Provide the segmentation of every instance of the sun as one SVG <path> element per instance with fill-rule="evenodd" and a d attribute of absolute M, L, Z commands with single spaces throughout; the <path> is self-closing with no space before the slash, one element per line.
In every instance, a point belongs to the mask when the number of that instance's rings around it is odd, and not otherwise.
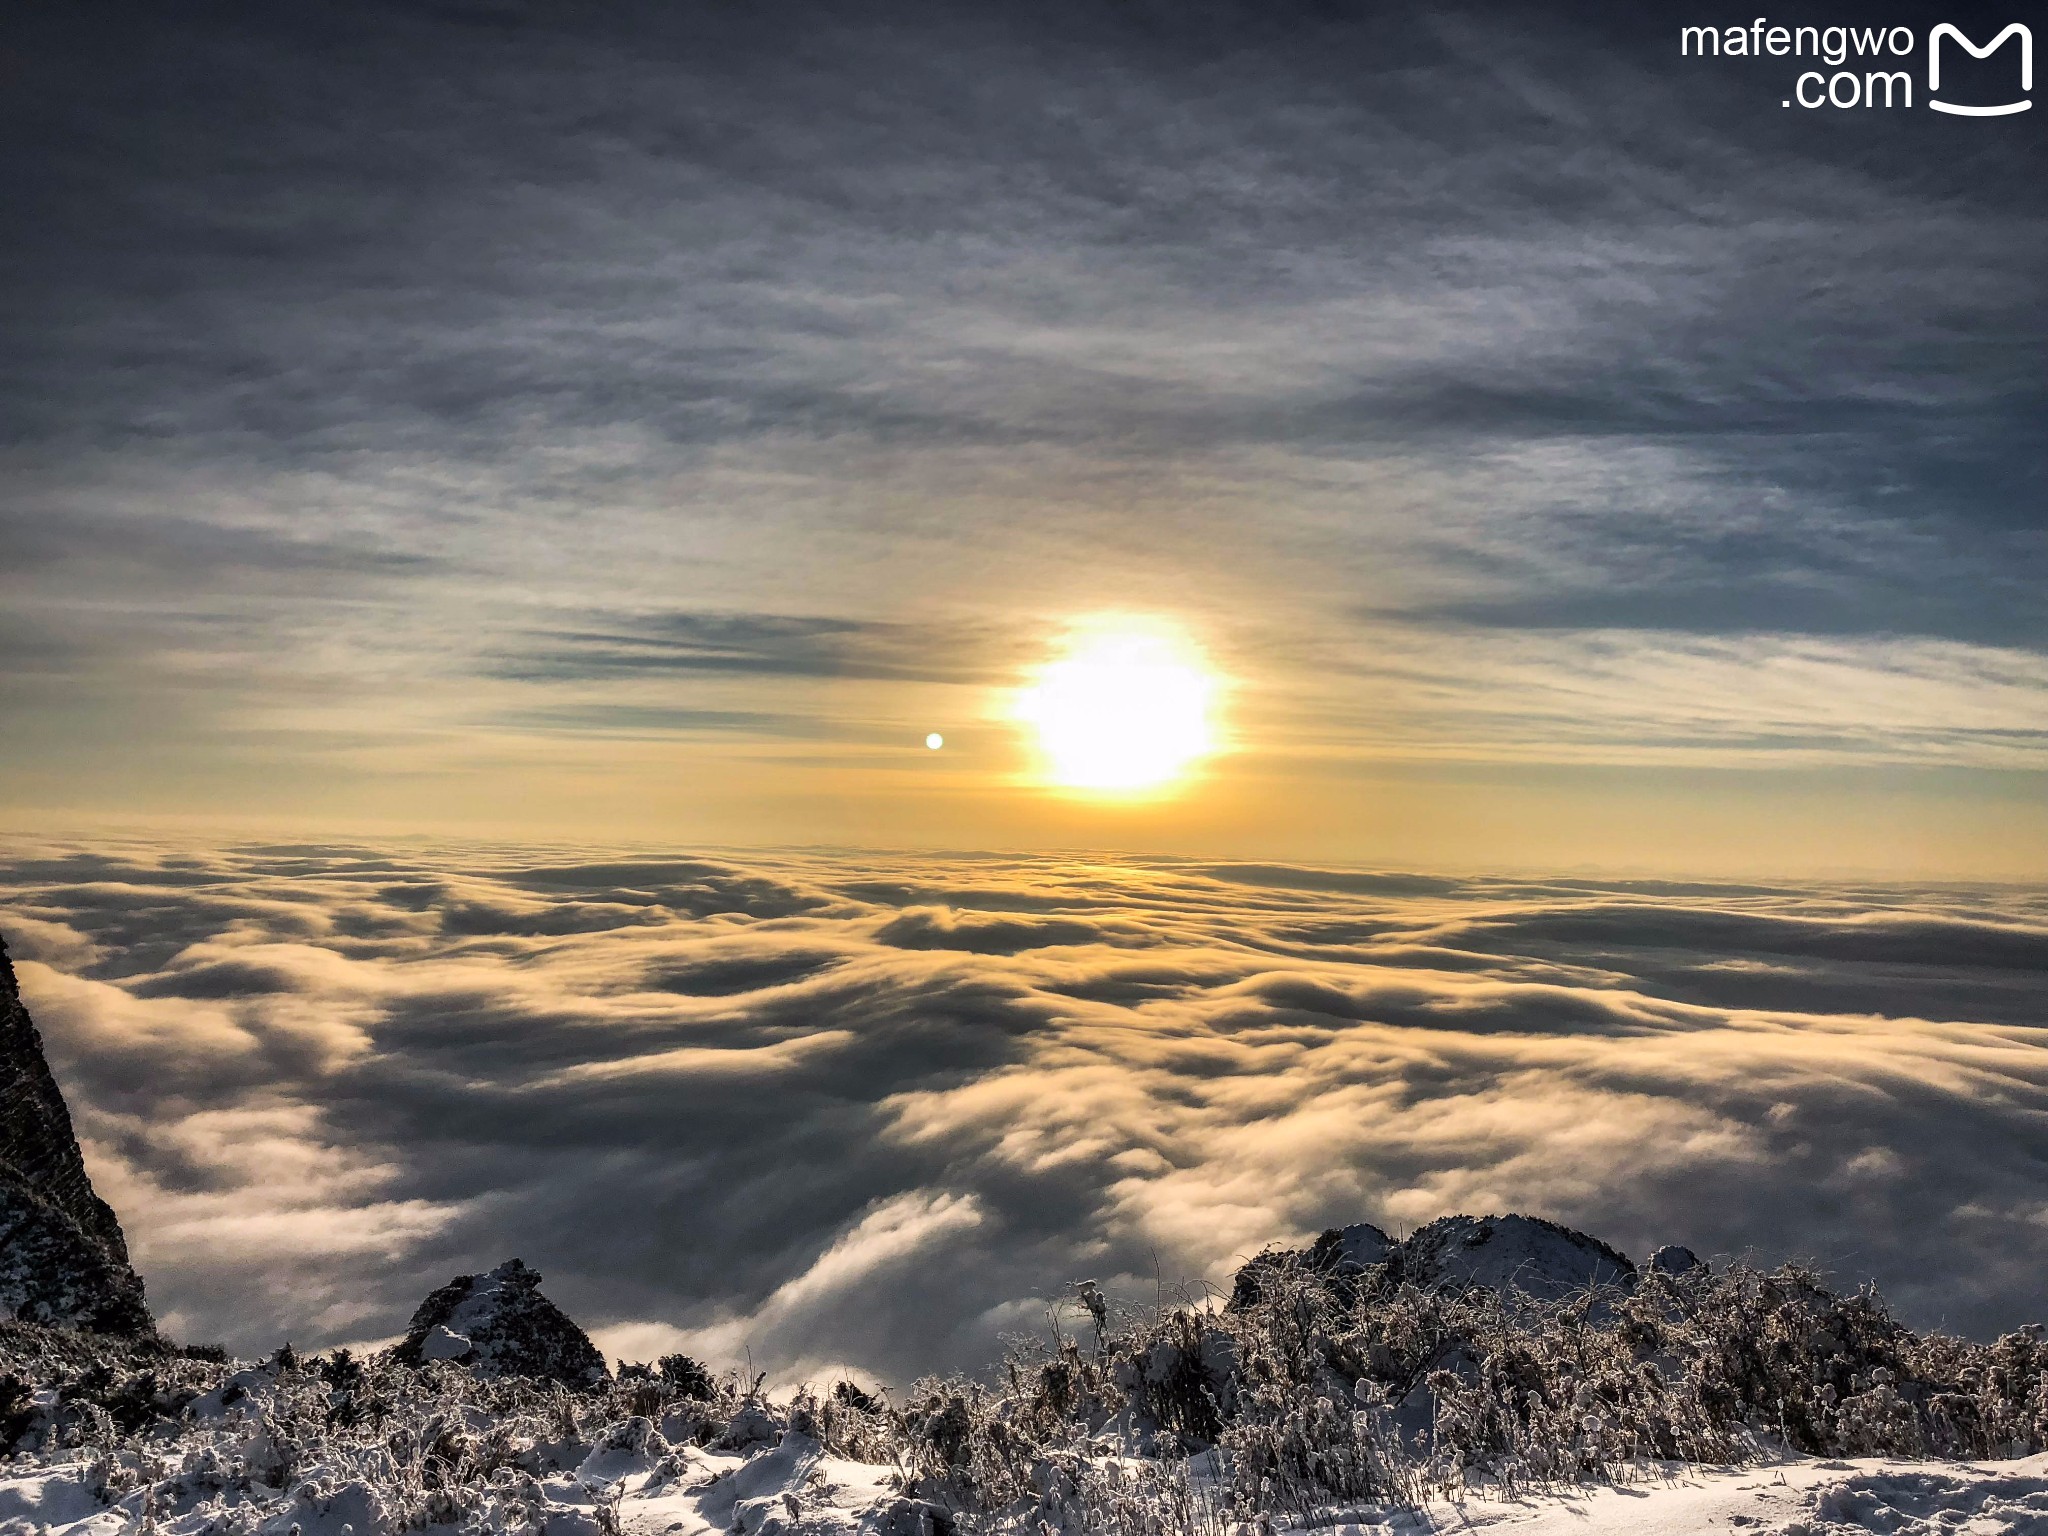
<path fill-rule="evenodd" d="M 1172 627 L 1147 620 L 1096 621 L 1077 627 L 1061 651 L 1017 697 L 1016 716 L 1034 730 L 1048 782 L 1066 789 L 1126 795 L 1157 791 L 1174 784 L 1217 748 L 1214 715 L 1218 684 L 1199 651 Z"/>

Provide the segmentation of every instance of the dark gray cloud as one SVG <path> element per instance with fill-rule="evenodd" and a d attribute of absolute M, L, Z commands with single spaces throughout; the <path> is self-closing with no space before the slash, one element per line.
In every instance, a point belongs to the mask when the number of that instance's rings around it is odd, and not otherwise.
<path fill-rule="evenodd" d="M 2041 1192 L 2048 908 L 2037 889 L 1464 879 L 1203 861 L 772 853 L 685 858 L 480 848 L 253 846 L 197 852 L 137 845 L 17 849 L 0 874 L 0 916 L 102 1185 L 126 1223 L 155 1301 L 176 1331 L 254 1347 L 388 1336 L 428 1285 L 516 1251 L 618 1352 L 678 1347 L 797 1372 L 849 1361 L 900 1381 L 925 1368 L 977 1365 L 1078 1274 L 1148 1297 L 1156 1283 L 1220 1284 L 1243 1253 L 1344 1220 L 1411 1226 L 1448 1211 L 1519 1209 L 1574 1223 L 1638 1253 L 1659 1242 L 1823 1261 L 1849 1280 L 1874 1276 L 1914 1319 L 1985 1334 L 2035 1316 L 2048 1236 Z"/>
<path fill-rule="evenodd" d="M 948 627 L 766 614 L 671 613 L 624 620 L 611 629 L 559 631 L 531 637 L 523 656 L 501 662 L 498 675 L 524 680 L 547 681 L 694 673 L 751 677 L 981 683 L 999 675 L 996 662 L 1016 659 L 1017 646 L 963 624 Z"/>

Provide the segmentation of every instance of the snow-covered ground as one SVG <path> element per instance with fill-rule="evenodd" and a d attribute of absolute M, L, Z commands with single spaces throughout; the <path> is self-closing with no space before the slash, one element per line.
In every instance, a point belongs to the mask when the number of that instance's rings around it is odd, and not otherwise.
<path fill-rule="evenodd" d="M 1687 1536 L 1697 1533 L 1749 1532 L 1761 1536 L 1832 1536 L 1836 1533 L 1878 1532 L 1899 1536 L 2044 1536 L 2048 1531 L 2048 1455 L 2012 1461 L 1960 1463 L 1867 1459 L 1848 1461 L 1802 1459 L 1743 1469 L 1676 1468 L 1640 1482 L 1503 1501 L 1474 1498 L 1414 1514 L 1376 1515 L 1337 1530 L 1483 1530 L 1505 1536 Z"/>
<path fill-rule="evenodd" d="M 665 1446 L 642 1422 L 637 1445 L 598 1446 L 575 1468 L 545 1477 L 505 1478 L 498 1497 L 484 1509 L 427 1529 L 541 1531 L 550 1536 L 592 1536 L 612 1530 L 693 1536 L 734 1531 L 763 1536 L 784 1532 L 870 1531 L 895 1536 L 917 1536 L 919 1507 L 890 1488 L 893 1469 L 834 1458 L 809 1436 L 785 1434 L 777 1445 L 747 1455 Z M 323 1481 L 316 1469 L 289 1490 L 215 1476 L 216 1465 L 202 1459 L 170 1477 L 109 1499 L 100 1469 L 90 1457 L 0 1476 L 0 1536 L 112 1536 L 150 1530 L 161 1536 L 379 1536 L 402 1525 L 382 1498 L 364 1483 Z"/>
<path fill-rule="evenodd" d="M 1747 1468 L 1646 1467 L 1633 1482 L 1503 1498 L 1476 1495 L 1415 1509 L 1372 1507 L 1332 1512 L 1313 1524 L 1338 1536 L 1486 1531 L 1495 1536 L 1693 1536 L 1739 1532 L 1755 1536 L 2048 1536 L 2048 1454 L 2021 1460 L 1977 1463 L 1797 1459 Z M 666 1448 L 644 1427 L 613 1445 L 594 1448 L 575 1469 L 543 1478 L 508 1480 L 493 1507 L 442 1528 L 543 1531 L 548 1536 L 594 1536 L 610 1530 L 654 1536 L 796 1536 L 799 1532 L 931 1536 L 935 1526 L 930 1507 L 904 1498 L 892 1487 L 893 1469 L 829 1456 L 814 1438 L 794 1433 L 749 1454 Z M 149 1530 L 171 1536 L 232 1532 L 277 1536 L 368 1536 L 391 1528 L 379 1498 L 360 1482 L 324 1487 L 315 1474 L 289 1493 L 257 1485 L 245 1493 L 212 1488 L 205 1469 L 107 1501 L 94 1490 L 95 1468 L 82 1461 L 0 1475 L 0 1536 L 119 1536 Z"/>

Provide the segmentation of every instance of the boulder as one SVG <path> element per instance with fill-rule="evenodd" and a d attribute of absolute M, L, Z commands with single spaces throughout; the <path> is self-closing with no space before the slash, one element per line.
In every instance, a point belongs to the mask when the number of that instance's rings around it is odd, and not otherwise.
<path fill-rule="evenodd" d="M 486 1274 L 460 1276 L 429 1294 L 416 1311 L 404 1339 L 390 1351 L 394 1358 L 414 1366 L 433 1361 L 452 1362 L 488 1376 L 527 1376 L 583 1387 L 604 1379 L 608 1373 L 602 1356 L 582 1329 L 538 1291 L 542 1276 L 514 1257 Z"/>
<path fill-rule="evenodd" d="M 1394 1277 L 1428 1288 L 1512 1291 L 1545 1300 L 1556 1300 L 1591 1286 L 1628 1288 L 1636 1282 L 1636 1267 L 1625 1255 L 1592 1237 L 1547 1220 L 1512 1214 L 1499 1217 L 1449 1216 L 1429 1224 L 1398 1245 L 1390 1261 Z"/>
<path fill-rule="evenodd" d="M 0 1313 L 23 1321 L 138 1337 L 156 1336 L 140 1280 L 130 1265 L 126 1242 L 114 1211 L 98 1196 L 85 1169 L 68 1110 L 48 1066 L 39 1033 L 22 1002 L 13 968 L 0 940 Z"/>
<path fill-rule="evenodd" d="M 1249 1305 L 1265 1277 L 1281 1267 L 1298 1268 L 1322 1277 L 1346 1302 L 1371 1283 L 1403 1281 L 1430 1289 L 1484 1288 L 1555 1300 L 1590 1286 L 1633 1287 L 1638 1273 L 1629 1258 L 1594 1238 L 1545 1219 L 1514 1215 L 1479 1217 L 1461 1215 L 1439 1219 L 1399 1242 L 1369 1222 L 1328 1230 L 1305 1250 L 1270 1249 L 1247 1262 L 1237 1273 L 1231 1306 Z"/>
<path fill-rule="evenodd" d="M 1369 1223 L 1359 1223 L 1324 1232 L 1308 1252 L 1311 1266 L 1334 1273 L 1355 1273 L 1371 1266 L 1386 1263 L 1398 1245 L 1385 1231 Z"/>
<path fill-rule="evenodd" d="M 1649 1271 L 1671 1275 L 1683 1274 L 1696 1269 L 1704 1269 L 1704 1264 L 1691 1249 L 1678 1245 L 1663 1245 L 1649 1256 L 1646 1267 Z"/>
<path fill-rule="evenodd" d="M 1347 1297 L 1355 1292 L 1357 1279 L 1371 1266 L 1385 1263 L 1397 1244 L 1387 1233 L 1368 1222 L 1325 1230 L 1309 1248 L 1301 1250 L 1269 1249 L 1248 1260 L 1236 1273 L 1229 1307 L 1240 1310 L 1258 1297 L 1261 1280 L 1275 1269 L 1301 1267 L 1322 1276 Z"/>

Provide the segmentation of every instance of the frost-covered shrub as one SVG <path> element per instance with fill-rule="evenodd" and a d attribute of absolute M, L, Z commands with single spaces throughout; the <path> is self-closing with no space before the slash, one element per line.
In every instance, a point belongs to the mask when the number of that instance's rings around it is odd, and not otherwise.
<path fill-rule="evenodd" d="M 898 1395 L 847 1383 L 771 1396 L 761 1381 L 675 1356 L 584 1385 L 484 1373 L 455 1362 L 280 1351 L 257 1364 L 198 1358 L 170 1347 L 0 1323 L 0 1435 L 19 1468 L 62 1465 L 139 1529 L 204 1510 L 216 1531 L 354 1526 L 359 1536 L 424 1528 L 602 1533 L 618 1523 L 619 1477 L 705 1489 L 706 1466 L 835 1456 L 888 1469 L 869 1530 L 1216 1536 L 1269 1515 L 1321 1521 L 1355 1505 L 1406 1501 L 1473 1482 L 1505 1487 L 1630 1474 L 1643 1459 L 1736 1462 L 1778 1444 L 1820 1455 L 2011 1456 L 2048 1445 L 2048 1339 L 2028 1327 L 1988 1345 L 1906 1329 L 1870 1290 L 1837 1295 L 1804 1269 L 1646 1270 L 1629 1286 L 1551 1298 L 1418 1284 L 1382 1265 L 1335 1269 L 1279 1256 L 1225 1307 L 1180 1305 L 1149 1316 L 1119 1315 L 1096 1290 L 1083 1333 L 1019 1345 L 990 1380 L 927 1379 Z M 761 1524 L 797 1522 L 808 1492 L 740 1498 Z M 578 1479 L 610 1491 L 564 1506 Z"/>
<path fill-rule="evenodd" d="M 713 1377 L 706 1367 L 691 1357 L 679 1353 L 663 1356 L 654 1368 L 660 1380 L 680 1397 L 706 1401 L 716 1400 L 717 1392 Z"/>
<path fill-rule="evenodd" d="M 1479 1479 L 1498 1486 L 1620 1475 L 1643 1458 L 1719 1463 L 1745 1459 L 1776 1442 L 1814 1455 L 1999 1456 L 2040 1449 L 2048 1440 L 2048 1345 L 2035 1327 L 1986 1345 L 1906 1329 L 1870 1290 L 1837 1296 L 1804 1269 L 1648 1270 L 1631 1285 L 1542 1300 L 1503 1290 L 1424 1288 L 1380 1267 L 1343 1272 L 1271 1255 L 1225 1309 L 1185 1309 L 1097 1330 L 1093 1348 L 1065 1341 L 1012 1355 L 1002 1396 L 984 1403 L 955 1388 L 937 1418 L 929 1401 L 915 1431 L 942 1440 L 953 1487 L 991 1507 L 1010 1497 L 1025 1459 L 1108 1453 L 1161 1459 L 1216 1447 L 1237 1514 L 1406 1498 Z M 1052 1480 L 1071 1504 L 1072 1477 Z"/>
<path fill-rule="evenodd" d="M 1817 1455 L 1992 1456 L 2040 1448 L 2048 1437 L 2048 1352 L 2039 1329 L 2024 1329 L 1987 1346 L 1906 1329 L 1870 1290 L 1836 1296 L 1805 1269 L 1648 1272 L 1634 1285 L 1544 1301 L 1504 1291 L 1424 1289 L 1372 1270 L 1336 1286 L 1315 1266 L 1265 1265 L 1255 1291 L 1217 1319 L 1238 1344 L 1237 1403 L 1221 1441 L 1237 1454 L 1241 1493 L 1253 1494 L 1255 1477 L 1315 1488 L 1335 1499 L 1353 1497 L 1361 1480 L 1399 1487 L 1413 1468 L 1427 1485 L 1450 1486 L 1475 1476 L 1506 1483 L 1602 1475 L 1642 1457 L 1718 1462 L 1740 1459 L 1768 1439 Z"/>

